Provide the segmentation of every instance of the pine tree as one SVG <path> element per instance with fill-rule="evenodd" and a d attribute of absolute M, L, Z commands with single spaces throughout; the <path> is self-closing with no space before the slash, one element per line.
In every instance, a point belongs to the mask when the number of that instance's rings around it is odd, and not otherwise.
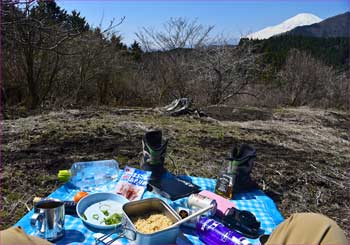
<path fill-rule="evenodd" d="M 111 42 L 113 47 L 114 47 L 118 50 L 127 50 L 127 46 L 122 42 L 122 40 L 121 36 L 117 36 L 114 34 L 113 33 L 110 40 Z"/>
<path fill-rule="evenodd" d="M 71 29 L 75 31 L 80 32 L 88 31 L 90 28 L 89 24 L 86 21 L 85 17 L 81 17 L 80 14 L 81 13 L 74 10 L 73 10 L 71 14 L 68 16 L 67 21 L 67 28 Z"/>
<path fill-rule="evenodd" d="M 129 49 L 130 53 L 132 54 L 133 58 L 135 61 L 139 61 L 141 58 L 142 52 L 143 52 L 139 43 L 135 40 L 131 45 Z"/>

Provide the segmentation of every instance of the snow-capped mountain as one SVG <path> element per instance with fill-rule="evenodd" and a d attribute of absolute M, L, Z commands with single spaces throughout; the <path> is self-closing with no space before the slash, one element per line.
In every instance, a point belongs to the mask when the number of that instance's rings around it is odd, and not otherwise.
<path fill-rule="evenodd" d="M 345 12 L 345 13 L 330 17 L 318 23 L 306 26 L 301 26 L 297 27 L 286 33 L 288 35 L 301 36 L 318 37 L 322 38 L 335 37 L 350 37 L 350 12 Z"/>
<path fill-rule="evenodd" d="M 289 19 L 288 19 L 280 24 L 273 26 L 265 28 L 257 32 L 250 34 L 246 36 L 247 38 L 256 39 L 266 39 L 271 37 L 272 36 L 286 32 L 291 30 L 295 28 L 295 27 L 309 25 L 322 21 L 322 19 L 315 15 L 308 13 L 301 13 Z"/>

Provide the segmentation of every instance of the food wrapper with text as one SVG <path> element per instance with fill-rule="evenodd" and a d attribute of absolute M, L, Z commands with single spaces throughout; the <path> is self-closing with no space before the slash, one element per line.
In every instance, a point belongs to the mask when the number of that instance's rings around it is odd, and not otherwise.
<path fill-rule="evenodd" d="M 121 195 L 128 199 L 129 201 L 140 200 L 147 186 L 148 181 L 151 175 L 151 172 L 137 169 L 127 166 L 126 166 L 122 175 L 119 181 L 118 181 L 116 189 L 116 193 Z"/>

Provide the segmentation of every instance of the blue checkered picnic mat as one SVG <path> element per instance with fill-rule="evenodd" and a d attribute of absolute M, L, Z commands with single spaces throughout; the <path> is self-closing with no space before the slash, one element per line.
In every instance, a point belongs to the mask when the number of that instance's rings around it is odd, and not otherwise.
<path fill-rule="evenodd" d="M 255 214 L 257 218 L 261 223 L 262 234 L 270 234 L 275 227 L 284 220 L 276 207 L 273 201 L 260 190 L 255 190 L 251 192 L 234 195 L 233 201 L 238 209 L 250 211 Z M 59 244 L 94 244 L 96 233 L 104 232 L 100 230 L 94 230 L 85 226 L 79 218 L 71 215 L 66 215 L 65 220 L 65 236 L 56 243 Z M 55 191 L 48 197 L 57 198 L 63 200 L 72 200 L 77 190 L 71 189 L 70 184 L 65 184 Z M 182 229 L 184 236 L 179 237 L 177 241 L 178 244 L 203 244 L 195 234 L 194 230 L 188 229 Z M 194 177 L 190 177 L 193 183 L 201 187 L 202 190 L 214 191 L 215 185 L 215 180 L 213 179 Z M 20 226 L 29 234 L 35 235 L 35 232 L 30 224 L 30 218 L 33 214 L 33 210 L 32 210 L 16 223 L 15 226 Z M 143 196 L 143 199 L 153 197 L 158 197 L 168 202 L 172 207 L 181 206 L 185 207 L 187 198 L 179 199 L 173 202 L 160 196 L 161 195 L 146 191 Z M 258 239 L 249 239 L 253 244 L 259 244 Z M 124 238 L 119 240 L 121 244 L 127 244 L 127 240 Z M 101 191 L 108 191 L 111 187 L 106 186 L 105 189 L 101 189 Z"/>

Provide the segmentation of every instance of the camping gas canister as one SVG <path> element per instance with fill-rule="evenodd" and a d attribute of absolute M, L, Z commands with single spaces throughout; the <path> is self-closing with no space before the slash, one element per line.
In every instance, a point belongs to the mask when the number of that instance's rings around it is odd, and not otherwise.
<path fill-rule="evenodd" d="M 178 207 L 177 206 L 176 211 L 182 219 L 186 218 L 187 217 L 193 213 L 194 213 L 192 209 L 187 208 L 183 207 Z"/>
<path fill-rule="evenodd" d="M 178 207 L 177 206 L 176 211 L 182 219 L 183 219 L 187 217 L 195 212 L 195 210 L 183 207 Z M 200 217 L 201 216 L 198 216 L 193 218 L 187 222 L 186 222 L 181 225 L 186 226 L 192 228 L 196 228 L 196 225 Z"/>
<path fill-rule="evenodd" d="M 188 207 L 192 208 L 193 209 L 202 209 L 212 205 L 213 207 L 212 209 L 208 211 L 208 215 L 212 217 L 215 215 L 217 208 L 217 204 L 215 200 L 199 194 L 193 194 L 189 196 L 187 203 Z"/>

